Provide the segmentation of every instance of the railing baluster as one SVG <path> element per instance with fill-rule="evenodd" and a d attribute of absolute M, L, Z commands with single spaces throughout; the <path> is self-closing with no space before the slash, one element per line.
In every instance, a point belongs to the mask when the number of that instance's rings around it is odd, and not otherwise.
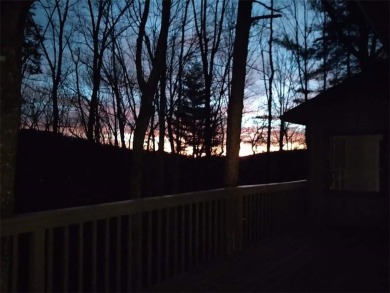
<path fill-rule="evenodd" d="M 252 195 L 250 194 L 249 194 L 244 197 L 246 197 L 247 209 L 247 244 L 250 245 L 252 244 L 252 219 L 252 212 L 251 199 Z"/>
<path fill-rule="evenodd" d="M 281 193 L 275 193 L 274 196 L 275 200 L 274 201 L 274 206 L 275 230 L 276 233 L 279 233 L 281 228 Z"/>
<path fill-rule="evenodd" d="M 188 216 L 188 244 L 188 265 L 189 269 L 191 269 L 193 265 L 193 260 L 194 256 L 193 249 L 193 218 L 192 220 L 193 214 L 193 206 L 191 203 L 188 207 L 189 211 Z"/>
<path fill-rule="evenodd" d="M 288 202 L 287 201 L 287 197 L 285 192 L 282 192 L 280 202 L 281 206 L 281 210 L 280 219 L 281 230 L 284 230 L 285 228 L 286 223 L 287 219 L 287 215 L 286 213 L 288 206 L 287 207 Z"/>
<path fill-rule="evenodd" d="M 208 215 L 207 228 L 208 232 L 207 247 L 207 259 L 211 259 L 212 257 L 212 202 L 210 201 L 207 202 L 208 210 Z"/>
<path fill-rule="evenodd" d="M 137 243 L 135 255 L 137 272 L 136 270 L 137 277 L 136 288 L 137 292 L 138 291 L 140 290 L 142 286 L 144 281 L 143 262 L 144 252 L 145 254 L 143 239 L 143 227 L 144 225 L 143 220 L 142 213 L 138 213 L 140 214 L 137 214 L 135 220 L 136 218 L 135 232 L 137 237 L 136 238 Z"/>
<path fill-rule="evenodd" d="M 164 278 L 168 278 L 170 274 L 169 272 L 170 270 L 170 246 L 170 210 L 168 207 L 166 210 L 165 229 L 165 261 Z"/>
<path fill-rule="evenodd" d="M 67 292 L 68 291 L 69 281 L 69 226 L 67 225 L 65 226 L 64 227 L 64 244 L 63 263 L 63 286 L 64 292 Z"/>
<path fill-rule="evenodd" d="M 256 206 L 257 194 L 254 193 L 252 196 L 252 206 L 253 228 L 253 243 L 257 244 L 257 213 Z"/>
<path fill-rule="evenodd" d="M 249 234 L 248 232 L 249 237 L 249 241 L 250 245 L 253 245 L 254 223 L 253 206 L 252 204 L 253 194 L 250 194 L 247 196 L 248 200 L 248 218 Z"/>
<path fill-rule="evenodd" d="M 260 194 L 256 194 L 256 230 L 256 240 L 258 243 L 261 239 L 261 207 L 260 202 L 261 196 Z"/>
<path fill-rule="evenodd" d="M 95 292 L 97 291 L 97 226 L 98 222 L 96 221 L 94 221 L 91 223 L 92 227 L 92 278 L 91 283 L 92 291 Z"/>
<path fill-rule="evenodd" d="M 289 211 L 291 208 L 289 200 L 289 195 L 286 191 L 284 194 L 283 200 L 284 204 L 283 213 L 283 230 L 286 231 L 288 227 L 287 227 L 290 220 L 289 215 Z"/>
<path fill-rule="evenodd" d="M 278 210 L 278 233 L 281 232 L 283 224 L 282 222 L 283 210 L 283 192 L 281 192 L 278 196 L 277 208 Z"/>
<path fill-rule="evenodd" d="M 285 208 L 285 221 L 284 225 L 285 229 L 288 229 L 289 227 L 290 221 L 293 219 L 290 216 L 290 212 L 292 208 L 290 200 L 290 195 L 287 191 L 285 194 L 286 205 Z"/>
<path fill-rule="evenodd" d="M 284 204 L 283 218 L 284 218 L 283 224 L 283 228 L 285 231 L 288 227 L 289 223 L 291 220 L 289 216 L 289 212 L 291 209 L 292 208 L 290 204 L 289 197 L 289 193 L 287 192 L 284 193 L 284 198 L 283 200 L 285 201 Z"/>
<path fill-rule="evenodd" d="M 250 208 L 251 226 L 251 241 L 253 245 L 255 242 L 255 229 L 256 231 L 255 222 L 255 211 L 254 202 L 255 194 L 251 194 L 250 197 Z"/>
<path fill-rule="evenodd" d="M 272 228 L 273 226 L 273 230 L 272 237 L 278 230 L 277 231 L 278 227 L 278 205 L 277 205 L 279 201 L 278 194 L 276 193 L 272 193 L 271 203 L 272 207 L 272 219 L 273 223 Z"/>
<path fill-rule="evenodd" d="M 244 211 L 243 215 L 244 219 L 243 224 L 243 238 L 244 236 L 243 243 L 244 245 L 248 245 L 249 244 L 250 234 L 249 236 L 250 231 L 249 216 L 249 200 L 248 195 L 244 195 L 242 201 L 243 199 L 243 205 Z"/>
<path fill-rule="evenodd" d="M 265 227 L 266 223 L 265 214 L 265 195 L 264 193 L 260 195 L 260 210 L 261 228 L 261 240 L 264 240 L 265 236 Z"/>
<path fill-rule="evenodd" d="M 271 193 L 270 198 L 270 211 L 271 211 L 270 215 L 271 221 L 270 219 L 271 225 L 271 235 L 273 236 L 275 232 L 275 207 L 274 202 L 275 204 L 275 198 L 274 193 Z"/>
<path fill-rule="evenodd" d="M 251 199 L 251 194 L 249 194 L 246 196 L 247 212 L 247 244 L 250 245 L 252 241 L 252 222 L 251 207 L 250 203 Z"/>
<path fill-rule="evenodd" d="M 30 269 L 30 273 L 31 291 L 38 292 L 43 292 L 45 288 L 45 229 L 40 229 L 31 233 L 32 235 L 32 244 L 31 242 L 32 247 L 30 251 L 31 253 L 32 260 Z"/>
<path fill-rule="evenodd" d="M 181 206 L 181 233 L 180 237 L 181 241 L 180 240 L 181 245 L 180 250 L 180 272 L 183 272 L 185 269 L 185 233 L 186 235 L 185 226 L 185 210 L 186 210 L 185 206 Z"/>
<path fill-rule="evenodd" d="M 219 203 L 220 208 L 219 209 L 220 213 L 219 216 L 219 221 L 220 227 L 219 232 L 219 251 L 226 253 L 226 243 L 225 245 L 226 239 L 226 225 L 225 221 L 226 217 L 225 218 L 226 206 L 226 198 L 225 200 L 221 200 Z M 221 253 L 217 254 L 220 255 Z"/>
<path fill-rule="evenodd" d="M 279 202 L 279 197 L 278 193 L 273 193 L 272 200 L 273 218 L 273 228 L 274 226 L 273 235 L 278 232 L 278 226 L 279 208 L 278 204 Z"/>
<path fill-rule="evenodd" d="M 275 193 L 271 193 L 271 198 L 270 202 L 271 208 L 271 218 L 272 236 L 275 234 L 275 229 L 276 227 L 275 222 L 276 218 L 275 207 L 275 202 L 277 201 L 277 197 L 275 197 Z"/>
<path fill-rule="evenodd" d="M 264 226 L 265 232 L 265 237 L 266 239 L 269 235 L 270 225 L 270 218 L 269 199 L 269 192 L 265 193 L 265 200 L 264 204 L 265 210 L 265 223 L 264 221 L 265 228 Z"/>
<path fill-rule="evenodd" d="M 148 228 L 147 235 L 147 284 L 149 287 L 152 283 L 152 212 L 148 212 L 148 221 L 147 230 Z"/>
<path fill-rule="evenodd" d="M 156 258 L 157 265 L 156 263 L 157 269 L 157 274 L 156 279 L 158 284 L 161 281 L 162 277 L 161 273 L 162 259 L 161 247 L 162 245 L 162 211 L 160 208 L 157 212 L 157 244 L 156 242 L 157 248 L 157 260 Z"/>
<path fill-rule="evenodd" d="M 266 217 L 265 224 L 266 225 L 265 228 L 266 233 L 265 237 L 268 238 L 269 236 L 271 226 L 270 217 L 270 206 L 269 193 L 267 192 L 265 196 L 265 219 Z"/>
<path fill-rule="evenodd" d="M 285 194 L 283 191 L 280 196 L 280 203 L 279 201 L 280 207 L 280 220 L 279 218 L 280 231 L 283 231 L 285 224 L 285 203 L 286 205 L 285 198 L 286 200 Z"/>
<path fill-rule="evenodd" d="M 218 207 L 219 207 L 219 200 L 215 200 L 213 201 L 214 211 L 214 220 L 213 241 L 213 257 L 214 259 L 217 255 L 219 247 L 218 246 L 218 240 L 219 228 L 218 223 L 219 213 L 220 211 Z"/>
<path fill-rule="evenodd" d="M 105 226 L 104 233 L 104 287 L 106 292 L 109 292 L 109 286 L 110 258 L 110 253 L 109 255 L 110 249 L 110 220 L 111 219 L 107 218 L 104 221 L 104 228 Z"/>
<path fill-rule="evenodd" d="M 173 260 L 172 273 L 175 274 L 177 273 L 178 269 L 178 254 L 179 256 L 178 247 L 178 207 L 173 207 Z"/>
<path fill-rule="evenodd" d="M 18 290 L 17 286 L 18 282 L 18 278 L 19 256 L 18 234 L 15 234 L 17 235 L 7 237 L 6 241 L 8 242 L 12 240 L 12 261 L 11 259 L 12 267 L 12 287 L 10 291 L 15 292 L 19 291 Z"/>
<path fill-rule="evenodd" d="M 47 232 L 47 258 L 48 256 L 47 263 L 47 286 L 46 291 L 48 292 L 52 292 L 53 290 L 53 254 L 54 246 L 53 233 L 53 229 L 48 229 Z"/>
<path fill-rule="evenodd" d="M 264 219 L 265 219 L 264 223 L 265 227 L 264 225 L 265 238 L 268 238 L 271 222 L 270 224 L 270 219 L 269 198 L 269 193 L 267 192 L 264 196 Z"/>
<path fill-rule="evenodd" d="M 195 230 L 195 235 L 194 256 L 194 266 L 197 266 L 199 261 L 199 220 L 200 222 L 199 215 L 199 203 L 195 203 L 194 206 L 195 204 L 195 227 L 194 232 Z"/>
<path fill-rule="evenodd" d="M 78 253 L 78 288 L 79 292 L 83 292 L 84 290 L 84 223 L 80 223 L 79 228 L 79 234 Z"/>
<path fill-rule="evenodd" d="M 254 211 L 255 217 L 256 230 L 255 237 L 256 243 L 259 243 L 260 239 L 260 219 L 259 208 L 260 210 L 259 203 L 259 194 L 257 193 L 256 192 L 255 199 L 254 203 L 255 202 L 254 206 L 255 212 Z"/>
<path fill-rule="evenodd" d="M 206 221 L 206 207 L 207 201 L 206 201 L 202 203 L 202 224 L 201 231 L 202 233 L 201 254 L 200 260 L 205 260 L 206 252 L 206 244 L 207 246 L 206 238 L 207 234 Z"/>
<path fill-rule="evenodd" d="M 132 270 L 133 264 L 132 266 L 133 261 L 132 254 L 132 242 L 133 240 L 132 235 L 133 231 L 132 226 L 132 222 L 131 215 L 128 215 L 128 219 L 127 226 L 128 224 L 127 235 L 127 282 L 126 287 L 127 285 L 126 291 L 130 292 L 131 290 L 132 292 Z"/>
<path fill-rule="evenodd" d="M 282 231 L 284 226 L 285 212 L 285 195 L 283 191 L 280 195 L 279 202 L 280 207 L 279 208 L 279 226 L 280 231 Z"/>
<path fill-rule="evenodd" d="M 255 220 L 253 200 L 255 195 L 254 194 L 250 194 L 252 195 L 249 195 L 249 203 L 250 221 L 250 226 L 251 244 L 253 245 L 255 242 L 255 236 L 254 238 L 255 230 Z"/>
<path fill-rule="evenodd" d="M 116 291 L 121 293 L 122 289 L 121 283 L 122 271 L 122 260 L 121 262 L 122 256 L 122 217 L 120 216 L 116 218 L 117 222 L 116 231 L 116 278 Z"/>

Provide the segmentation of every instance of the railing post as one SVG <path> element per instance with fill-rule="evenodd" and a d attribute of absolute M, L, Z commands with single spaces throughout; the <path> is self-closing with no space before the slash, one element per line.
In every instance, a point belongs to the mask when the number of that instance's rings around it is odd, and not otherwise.
<path fill-rule="evenodd" d="M 30 287 L 32 292 L 45 292 L 45 229 L 40 229 L 32 232 L 31 239 L 30 258 L 31 256 L 30 271 Z"/>
<path fill-rule="evenodd" d="M 226 251 L 228 255 L 230 255 L 241 250 L 243 245 L 243 229 L 242 225 L 243 215 L 242 208 L 243 210 L 243 199 L 237 188 L 227 188 L 227 201 L 226 224 Z"/>

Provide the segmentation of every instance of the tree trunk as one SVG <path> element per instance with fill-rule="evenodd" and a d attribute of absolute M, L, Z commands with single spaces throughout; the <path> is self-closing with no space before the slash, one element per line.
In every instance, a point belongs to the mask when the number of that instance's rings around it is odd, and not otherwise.
<path fill-rule="evenodd" d="M 225 186 L 228 187 L 238 186 L 239 161 L 240 139 L 242 114 L 244 93 L 246 72 L 246 64 L 248 51 L 249 35 L 251 24 L 251 19 L 252 1 L 244 0 L 240 0 L 238 6 L 238 10 L 236 30 L 236 34 L 233 53 L 233 61 L 232 84 L 231 94 L 229 98 L 227 126 L 227 143 L 226 148 L 227 150 L 225 176 Z"/>
<path fill-rule="evenodd" d="M 58 133 L 60 129 L 60 122 L 58 102 L 58 89 L 59 89 L 62 76 L 63 55 L 64 49 L 63 43 L 65 24 L 69 9 L 69 0 L 65 4 L 64 13 L 61 17 L 60 11 L 59 4 L 60 3 L 56 2 L 56 6 L 60 22 L 59 25 L 58 48 L 59 48 L 57 64 L 57 71 L 53 80 L 53 132 Z"/>
<path fill-rule="evenodd" d="M 279 139 L 279 151 L 283 151 L 284 134 L 285 130 L 285 123 L 282 119 L 280 122 Z"/>
<path fill-rule="evenodd" d="M 270 21 L 270 26 L 269 47 L 269 52 L 270 72 L 268 89 L 269 91 L 267 104 L 268 112 L 268 116 L 267 137 L 267 151 L 269 154 L 271 145 L 272 117 L 272 112 L 273 90 L 273 86 L 272 88 L 273 83 L 275 70 L 274 71 L 273 56 L 273 51 L 272 53 L 273 47 L 273 19 L 271 16 Z M 273 1 L 271 1 L 271 7 L 273 10 Z M 272 14 L 272 9 L 271 12 Z"/>
<path fill-rule="evenodd" d="M 149 0 L 145 2 L 145 10 L 141 20 L 140 29 L 137 41 L 136 63 L 137 71 L 137 78 L 142 92 L 140 110 L 136 123 L 134 134 L 133 143 L 132 168 L 131 188 L 132 198 L 141 198 L 142 172 L 142 162 L 143 146 L 146 132 L 152 113 L 153 101 L 157 88 L 163 65 L 162 60 L 166 58 L 167 44 L 167 39 L 169 26 L 171 2 L 170 0 L 164 1 L 163 2 L 161 28 L 155 55 L 152 66 L 152 69 L 147 82 L 143 79 L 142 54 L 142 45 L 145 32 L 145 28 L 149 10 L 150 1 Z"/>
<path fill-rule="evenodd" d="M 249 35 L 252 19 L 251 20 L 252 1 L 244 0 L 240 0 L 238 6 L 238 10 L 235 39 L 233 53 L 233 61 L 232 82 L 231 95 L 229 96 L 227 130 L 227 151 L 225 175 L 225 186 L 228 188 L 238 186 L 240 138 L 243 103 L 245 85 L 246 69 L 246 64 L 248 51 Z M 242 246 L 242 198 L 231 190 L 229 192 L 229 199 L 227 205 L 229 215 L 226 234 L 226 253 L 231 254 L 241 250 Z"/>
<path fill-rule="evenodd" d="M 160 153 L 164 153 L 165 138 L 165 134 L 166 126 L 165 128 L 166 108 L 167 101 L 166 92 L 166 67 L 165 60 L 161 60 L 164 64 L 162 70 L 162 72 L 160 82 L 160 88 L 159 119 L 159 146 L 158 148 Z"/>
<path fill-rule="evenodd" d="M 20 112 L 21 98 L 20 94 L 21 86 L 21 51 L 24 34 L 24 28 L 25 22 L 29 8 L 32 2 L 28 1 L 19 1 L 15 2 L 9 1 L 1 1 L 1 41 L 0 46 L 1 50 L 0 54 L 1 74 L 1 88 L 0 93 L 1 103 L 0 102 L 1 111 L 0 119 L 1 159 L 1 218 L 6 218 L 12 215 L 14 207 L 15 177 L 15 163 L 18 139 L 18 135 L 20 120 Z"/>
<path fill-rule="evenodd" d="M 16 155 L 18 144 L 18 136 L 20 120 L 20 113 L 21 99 L 20 95 L 21 85 L 21 52 L 24 34 L 24 27 L 28 12 L 32 2 L 28 1 L 1 1 L 0 6 L 1 18 L 0 67 L 1 72 L 0 97 L 0 152 L 1 180 L 0 184 L 1 188 L 0 195 L 1 219 L 10 218 L 14 212 L 15 184 Z M 5 241 L 1 243 L 1 263 L 0 288 L 2 292 L 8 292 L 8 282 L 10 258 L 10 241 Z"/>

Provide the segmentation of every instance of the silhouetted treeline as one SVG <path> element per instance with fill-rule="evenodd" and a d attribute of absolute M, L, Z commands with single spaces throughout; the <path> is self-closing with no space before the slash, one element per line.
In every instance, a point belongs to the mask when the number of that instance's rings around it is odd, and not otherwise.
<path fill-rule="evenodd" d="M 130 166 L 131 150 L 118 148 L 106 145 L 98 145 L 83 139 L 72 138 L 49 132 L 22 130 L 20 136 L 17 170 L 17 185 L 16 208 L 17 212 L 27 212 L 95 204 L 113 201 L 132 199 L 129 189 L 131 175 Z M 145 152 L 144 156 L 142 193 L 144 197 L 203 190 L 223 187 L 225 157 L 195 158 L 179 155 L 163 154 L 164 169 L 161 189 L 157 181 L 161 173 L 158 164 L 160 154 L 156 152 Z M 277 152 L 244 157 L 240 158 L 240 185 L 297 180 L 307 178 L 307 151 L 299 151 Z"/>

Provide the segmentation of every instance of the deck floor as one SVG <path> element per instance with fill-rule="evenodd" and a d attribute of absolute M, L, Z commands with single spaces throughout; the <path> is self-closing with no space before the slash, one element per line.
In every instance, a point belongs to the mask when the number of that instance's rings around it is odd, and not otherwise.
<path fill-rule="evenodd" d="M 250 248 L 241 253 L 218 262 L 200 267 L 195 270 L 175 277 L 163 283 L 148 290 L 150 292 L 389 292 L 389 240 L 387 232 L 372 230 L 367 231 L 351 230 L 326 230 L 313 234 L 301 233 L 275 238 L 267 241 L 256 247 Z"/>

